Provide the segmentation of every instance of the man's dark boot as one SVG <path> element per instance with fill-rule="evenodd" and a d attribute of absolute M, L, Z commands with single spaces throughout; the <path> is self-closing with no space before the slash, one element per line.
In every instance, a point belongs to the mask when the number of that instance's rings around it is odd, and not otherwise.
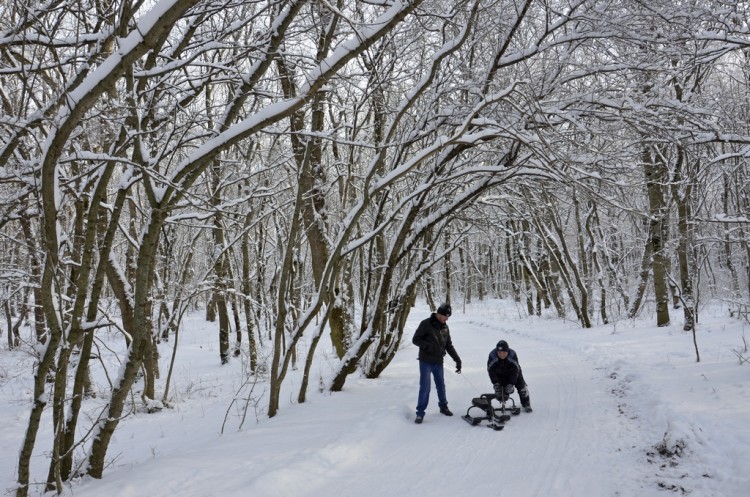
<path fill-rule="evenodd" d="M 451 412 L 447 406 L 440 408 L 440 413 L 447 416 L 453 416 L 453 413 Z"/>

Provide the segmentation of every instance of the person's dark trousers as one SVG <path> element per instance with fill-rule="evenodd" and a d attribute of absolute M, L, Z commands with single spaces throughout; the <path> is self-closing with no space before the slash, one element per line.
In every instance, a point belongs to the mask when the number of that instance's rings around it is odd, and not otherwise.
<path fill-rule="evenodd" d="M 419 361 L 420 375 L 418 402 L 415 414 L 419 417 L 424 417 L 426 408 L 428 407 L 431 385 L 431 377 L 434 377 L 438 398 L 438 404 L 440 408 L 446 407 L 448 405 L 445 388 L 444 377 L 444 371 L 443 364 L 430 363 L 423 361 Z"/>
<path fill-rule="evenodd" d="M 523 377 L 522 371 L 518 374 L 518 379 L 515 385 L 516 389 L 519 393 L 520 401 L 521 401 L 521 405 L 525 407 L 530 406 L 530 398 L 525 381 Z"/>

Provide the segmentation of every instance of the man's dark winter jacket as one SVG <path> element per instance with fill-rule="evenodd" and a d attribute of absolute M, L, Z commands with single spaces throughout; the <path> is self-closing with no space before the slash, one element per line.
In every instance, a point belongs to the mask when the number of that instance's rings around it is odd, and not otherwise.
<path fill-rule="evenodd" d="M 494 361 L 491 355 L 488 361 L 488 372 L 490 379 L 493 384 L 500 384 L 501 386 L 512 385 L 516 385 L 520 371 L 520 367 L 516 361 L 510 359 L 510 354 L 505 360 L 498 358 L 496 352 L 495 355 Z"/>
<path fill-rule="evenodd" d="M 493 363 L 500 360 L 496 353 L 497 349 L 494 348 L 489 352 L 487 365 L 488 371 Z M 519 359 L 517 354 L 514 349 L 510 348 L 508 351 L 508 355 L 507 358 L 513 361 L 521 368 Z"/>
<path fill-rule="evenodd" d="M 461 360 L 452 343 L 448 326 L 447 324 L 441 324 L 433 313 L 430 318 L 423 320 L 418 327 L 411 342 L 419 348 L 418 360 L 442 365 L 446 351 L 456 363 L 460 364 Z"/>

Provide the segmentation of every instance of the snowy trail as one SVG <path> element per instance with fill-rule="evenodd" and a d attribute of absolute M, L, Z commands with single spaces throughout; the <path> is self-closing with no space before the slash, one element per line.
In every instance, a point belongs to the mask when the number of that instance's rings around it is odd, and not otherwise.
<path fill-rule="evenodd" d="M 153 461 L 109 469 L 103 481 L 91 481 L 73 491 L 77 497 L 155 495 L 178 495 L 182 497 L 236 496 L 273 497 L 375 497 L 419 494 L 450 497 L 477 495 L 504 497 L 628 497 L 618 490 L 626 477 L 630 488 L 648 472 L 635 423 L 618 413 L 618 400 L 611 392 L 614 384 L 583 355 L 508 329 L 502 331 L 487 318 L 485 322 L 454 314 L 450 322 L 454 343 L 464 363 L 463 374 L 455 375 L 451 359 L 446 361 L 446 379 L 449 402 L 455 417 L 439 415 L 434 388 L 424 425 L 413 424 L 418 385 L 417 349 L 410 344 L 411 332 L 405 334 L 406 343 L 380 380 L 350 379 L 344 392 L 331 395 L 312 395 L 308 404 L 284 407 L 276 417 L 212 440 L 185 440 L 183 451 L 155 452 Z M 473 427 L 461 420 L 473 397 L 491 390 L 485 367 L 488 352 L 501 337 L 519 352 L 535 412 L 513 417 L 501 433 L 485 428 L 486 422 Z M 640 497 L 663 495 L 656 488 L 637 484 Z M 220 402 L 214 413 L 206 412 L 205 422 L 216 423 L 216 414 L 227 408 Z M 422 316 L 415 316 L 408 325 L 414 328 Z"/>
<path fill-rule="evenodd" d="M 334 471 L 326 480 L 297 494 L 313 497 L 332 494 L 358 496 L 408 495 L 416 492 L 439 496 L 488 495 L 503 497 L 536 496 L 617 496 L 620 478 L 638 476 L 628 474 L 638 455 L 626 450 L 627 436 L 634 428 L 618 414 L 617 399 L 611 395 L 606 379 L 581 357 L 548 344 L 524 337 L 502 336 L 484 326 L 458 318 L 451 321 L 453 339 L 464 363 L 463 375 L 452 374 L 452 360 L 446 359 L 446 378 L 449 402 L 455 416 L 450 418 L 438 414 L 434 388 L 424 424 L 418 426 L 413 423 L 417 389 L 416 349 L 407 345 L 380 381 L 357 381 L 357 396 L 363 395 L 358 389 L 386 389 L 393 393 L 394 405 L 383 405 L 384 395 L 375 395 L 376 405 L 363 400 L 362 411 L 352 426 L 343 421 L 340 437 L 325 449 L 344 454 L 353 447 L 360 447 L 366 456 L 349 458 L 347 466 Z M 491 391 L 485 368 L 487 354 L 499 338 L 507 338 L 520 353 L 535 412 L 514 417 L 501 433 L 486 428 L 486 422 L 474 428 L 460 419 L 474 396 Z M 601 493 L 603 486 L 608 489 L 606 494 Z M 604 452 L 609 460 L 601 460 Z"/>
<path fill-rule="evenodd" d="M 496 437 L 496 444 L 484 444 L 476 438 L 477 433 L 467 434 L 464 443 L 469 450 L 480 450 L 476 458 L 482 471 L 492 475 L 488 494 L 501 496 L 586 495 L 600 495 L 603 481 L 610 481 L 611 488 L 607 495 L 617 495 L 617 482 L 622 473 L 621 466 L 632 464 L 622 452 L 620 426 L 616 400 L 608 393 L 606 381 L 583 358 L 545 342 L 476 327 L 467 326 L 463 336 L 455 332 L 457 345 L 469 347 L 474 363 L 480 365 L 467 373 L 473 385 L 482 384 L 489 388 L 487 376 L 483 367 L 487 354 L 497 339 L 504 338 L 519 352 L 535 412 L 514 417 L 500 433 L 479 433 L 480 438 Z M 601 461 L 601 453 L 611 454 L 611 461 Z M 474 344 L 481 344 L 476 352 Z"/>

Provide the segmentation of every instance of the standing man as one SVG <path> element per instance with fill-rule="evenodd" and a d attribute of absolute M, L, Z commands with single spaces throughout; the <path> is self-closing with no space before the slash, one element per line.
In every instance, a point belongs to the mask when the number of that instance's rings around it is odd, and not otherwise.
<path fill-rule="evenodd" d="M 456 364 L 456 372 L 461 373 L 461 360 L 452 343 L 447 321 L 452 313 L 451 304 L 443 303 L 431 316 L 420 323 L 412 339 L 412 343 L 420 348 L 418 355 L 420 374 L 418 401 L 416 411 L 415 423 L 420 424 L 422 423 L 429 400 L 432 376 L 434 380 L 438 396 L 438 405 L 441 413 L 447 416 L 454 415 L 449 409 L 445 391 L 443 359 L 447 351 Z"/>

